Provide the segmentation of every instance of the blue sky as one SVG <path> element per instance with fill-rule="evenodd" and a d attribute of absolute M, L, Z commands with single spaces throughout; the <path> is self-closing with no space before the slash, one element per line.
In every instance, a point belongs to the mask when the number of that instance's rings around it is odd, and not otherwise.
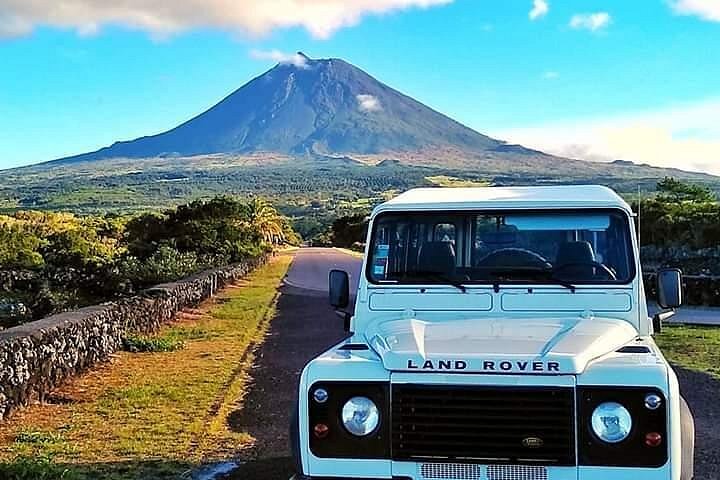
<path fill-rule="evenodd" d="M 103 0 L 40 0 L 32 7 L 10 0 L 0 0 L 0 169 L 90 151 L 117 141 L 157 133 L 196 115 L 274 64 L 262 52 L 304 52 L 312 57 L 339 57 L 358 65 L 382 81 L 484 133 L 554 152 L 594 160 L 620 158 L 720 173 L 720 1 L 714 0 L 342 0 L 319 3 L 315 0 L 237 1 L 234 8 L 222 0 L 129 0 L 127 10 L 109 8 Z M 56 9 L 63 2 L 73 8 Z"/>

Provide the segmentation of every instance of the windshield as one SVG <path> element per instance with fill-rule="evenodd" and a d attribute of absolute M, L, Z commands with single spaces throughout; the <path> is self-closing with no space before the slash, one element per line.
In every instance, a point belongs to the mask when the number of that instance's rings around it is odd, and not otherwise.
<path fill-rule="evenodd" d="M 436 213 L 420 212 L 379 215 L 374 223 L 367 274 L 372 283 L 403 283 L 442 284 L 484 283 L 491 284 L 518 282 L 567 285 L 574 284 L 628 284 L 635 276 L 628 218 L 621 211 L 594 211 L 515 213 L 452 212 Z"/>

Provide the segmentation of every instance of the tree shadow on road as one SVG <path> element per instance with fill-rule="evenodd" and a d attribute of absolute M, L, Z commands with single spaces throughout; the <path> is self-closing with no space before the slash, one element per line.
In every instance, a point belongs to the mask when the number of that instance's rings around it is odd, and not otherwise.
<path fill-rule="evenodd" d="M 241 452 L 241 457 L 249 461 L 227 477 L 234 479 L 277 480 L 292 471 L 288 439 L 291 412 L 295 408 L 300 373 L 308 361 L 345 338 L 342 321 L 328 304 L 326 295 L 308 295 L 303 290 L 285 287 L 278 301 L 276 318 L 272 320 L 269 334 L 257 353 L 255 364 L 250 373 L 253 379 L 241 408 L 228 415 L 228 427 L 235 432 L 246 432 L 255 438 L 255 444 L 250 451 Z"/>
<path fill-rule="evenodd" d="M 220 477 L 218 479 L 231 480 L 288 480 L 295 474 L 291 457 L 271 457 L 259 460 L 250 461 L 242 465 L 231 473 Z"/>

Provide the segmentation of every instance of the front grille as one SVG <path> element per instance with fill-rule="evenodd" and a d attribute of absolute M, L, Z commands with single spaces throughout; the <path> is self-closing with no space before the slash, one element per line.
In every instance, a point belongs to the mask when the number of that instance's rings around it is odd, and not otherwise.
<path fill-rule="evenodd" d="M 574 404 L 574 391 L 570 388 L 462 387 L 456 386 L 392 385 L 392 456 L 394 460 L 471 461 L 482 463 L 502 463 L 548 465 L 575 465 Z"/>

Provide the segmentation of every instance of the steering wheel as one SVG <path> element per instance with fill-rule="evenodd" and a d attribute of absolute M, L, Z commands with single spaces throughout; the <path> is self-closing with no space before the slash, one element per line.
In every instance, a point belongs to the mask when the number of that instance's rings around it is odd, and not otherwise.
<path fill-rule="evenodd" d="M 578 267 L 594 267 L 599 269 L 606 274 L 609 279 L 614 281 L 617 280 L 617 276 L 615 272 L 605 265 L 599 262 L 593 261 L 586 261 L 584 262 L 575 262 L 567 263 L 554 267 L 553 270 L 555 274 L 569 268 Z"/>
<path fill-rule="evenodd" d="M 494 251 L 478 261 L 477 267 L 508 267 L 527 268 L 552 269 L 552 264 L 546 258 L 532 251 L 519 248 L 505 248 Z"/>

